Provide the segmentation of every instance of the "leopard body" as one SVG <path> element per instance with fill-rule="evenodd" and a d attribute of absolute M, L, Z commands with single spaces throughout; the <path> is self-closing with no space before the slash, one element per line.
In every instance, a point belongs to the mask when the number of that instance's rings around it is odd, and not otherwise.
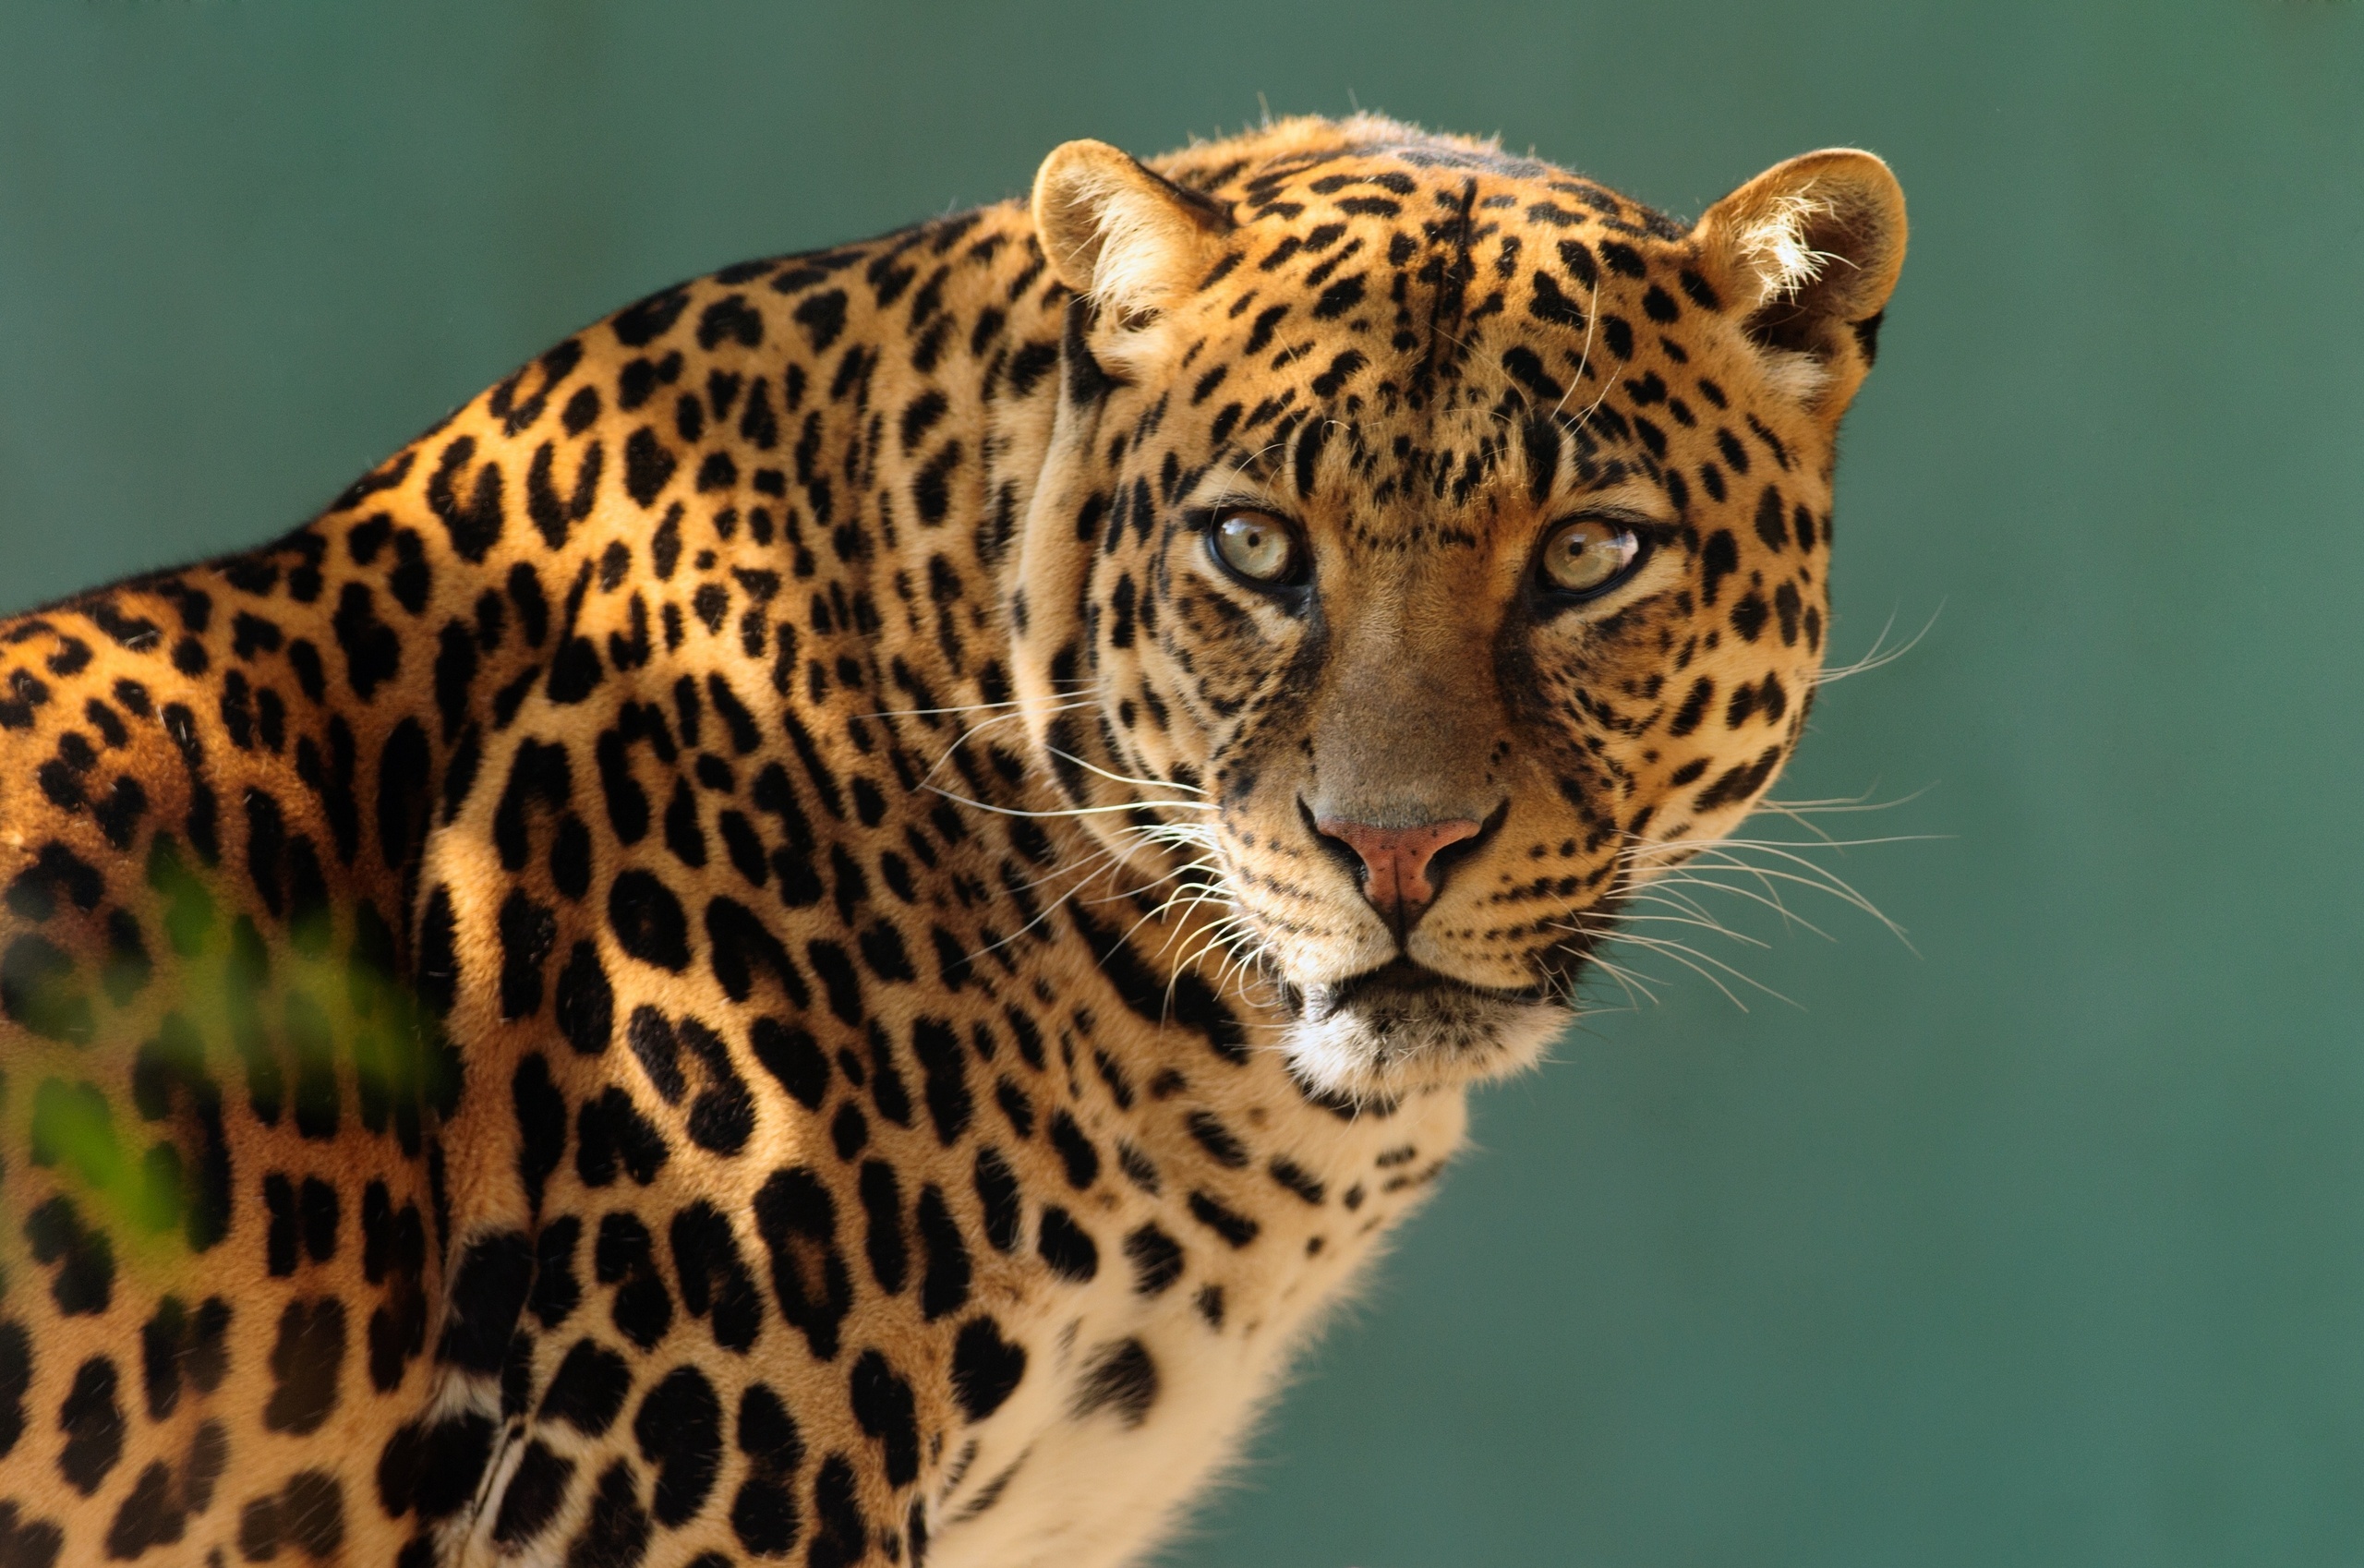
<path fill-rule="evenodd" d="M 1287 121 L 1141 165 L 1094 143 L 1054 153 L 1034 197 L 669 288 L 569 339 L 457 411 L 275 545 L 50 605 L 0 631 L 0 1564 L 101 1562 L 1117 1564 L 1147 1550 L 1223 1462 L 1300 1345 L 1457 1149 L 1469 1084 L 1526 1067 L 1573 1016 L 1588 952 L 1652 872 L 1739 821 L 1795 745 L 1824 647 L 1833 441 L 1902 253 L 1893 181 L 1863 153 L 1785 163 L 1687 226 L 1551 166 L 1369 117 Z M 1378 904 L 1331 821 L 1470 824 L 1425 911 Z M 1534 542 L 1559 517 L 1597 512 L 1646 547 L 1630 581 L 1589 602 L 1536 588 Z M 1285 592 L 1224 575 L 1208 522 L 1243 506 L 1286 523 L 1309 575 Z"/>

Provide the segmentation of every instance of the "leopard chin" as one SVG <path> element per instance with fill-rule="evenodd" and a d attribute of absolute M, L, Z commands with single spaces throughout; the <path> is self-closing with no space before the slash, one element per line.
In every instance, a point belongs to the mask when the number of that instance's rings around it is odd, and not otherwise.
<path fill-rule="evenodd" d="M 1334 983 L 1311 984 L 1296 993 L 1297 1015 L 1285 1034 L 1284 1049 L 1294 1074 L 1321 1094 L 1357 1104 L 1393 1102 L 1425 1090 L 1453 1088 L 1515 1073 L 1532 1066 L 1576 1015 L 1560 986 L 1505 990 L 1476 986 L 1399 958 L 1377 969 Z"/>

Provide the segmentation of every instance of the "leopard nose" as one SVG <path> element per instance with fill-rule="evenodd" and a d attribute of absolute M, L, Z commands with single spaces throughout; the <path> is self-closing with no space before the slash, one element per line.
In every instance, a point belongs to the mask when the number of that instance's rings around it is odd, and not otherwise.
<path fill-rule="evenodd" d="M 1400 934 L 1407 933 L 1436 897 L 1443 868 L 1434 864 L 1439 851 L 1451 845 L 1478 837 L 1483 825 L 1473 819 L 1449 819 L 1401 827 L 1386 827 L 1332 817 L 1316 819 L 1317 832 L 1351 849 L 1361 863 L 1361 890 L 1381 916 Z"/>

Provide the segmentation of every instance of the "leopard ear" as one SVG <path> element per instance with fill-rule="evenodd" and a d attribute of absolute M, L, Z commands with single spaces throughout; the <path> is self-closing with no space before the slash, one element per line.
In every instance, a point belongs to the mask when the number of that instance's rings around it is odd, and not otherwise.
<path fill-rule="evenodd" d="M 1220 204 L 1167 180 L 1113 146 L 1089 139 L 1069 141 L 1053 151 L 1039 168 L 1031 206 L 1039 238 L 1052 267 L 1070 288 L 1123 322 L 1152 317 L 1198 283 L 1220 257 L 1232 220 Z"/>
<path fill-rule="evenodd" d="M 1769 380 L 1833 418 L 1843 409 L 1873 361 L 1881 316 L 1899 276 L 1906 249 L 1907 225 L 1903 192 L 1884 161 L 1866 151 L 1839 148 L 1804 154 L 1774 166 L 1710 207 L 1695 231 L 1705 272 L 1763 355 Z"/>

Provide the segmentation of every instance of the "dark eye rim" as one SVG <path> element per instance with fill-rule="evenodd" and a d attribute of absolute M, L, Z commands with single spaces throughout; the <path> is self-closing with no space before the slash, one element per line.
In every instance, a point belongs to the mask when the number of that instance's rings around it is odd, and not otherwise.
<path fill-rule="evenodd" d="M 1649 520 L 1616 513 L 1587 511 L 1555 518 L 1538 533 L 1529 573 L 1538 597 L 1549 605 L 1564 609 L 1596 602 L 1629 584 L 1649 561 L 1668 527 Z M 1568 589 L 1553 581 L 1545 569 L 1544 557 L 1550 543 L 1566 528 L 1581 523 L 1599 523 L 1632 536 L 1636 542 L 1633 557 L 1620 571 L 1592 588 Z"/>
<path fill-rule="evenodd" d="M 1205 554 L 1227 580 L 1262 595 L 1290 601 L 1301 599 L 1309 585 L 1311 573 L 1311 551 L 1303 528 L 1293 517 L 1260 503 L 1234 500 L 1198 509 L 1188 515 L 1192 526 L 1203 536 Z M 1268 579 L 1250 578 L 1225 559 L 1215 539 L 1215 527 L 1224 517 L 1242 513 L 1252 513 L 1280 525 L 1291 542 L 1292 555 L 1289 569 L 1283 576 Z"/>

